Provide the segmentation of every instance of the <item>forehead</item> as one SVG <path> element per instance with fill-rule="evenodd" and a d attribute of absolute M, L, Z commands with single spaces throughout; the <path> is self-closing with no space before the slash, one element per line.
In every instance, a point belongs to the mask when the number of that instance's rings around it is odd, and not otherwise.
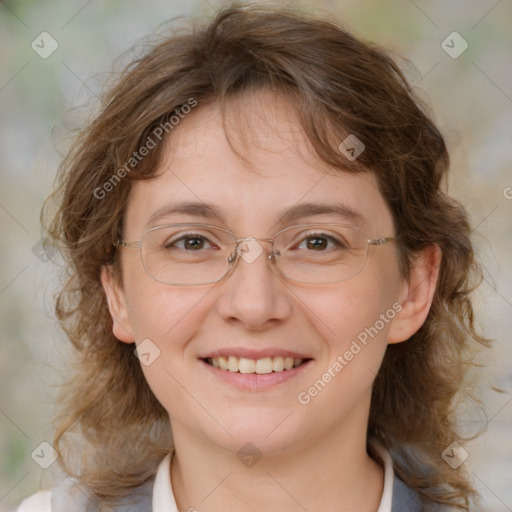
<path fill-rule="evenodd" d="M 150 225 L 187 221 L 205 221 L 202 217 L 193 218 L 182 209 L 181 213 L 165 216 L 164 212 L 179 203 L 194 203 L 211 206 L 218 215 L 215 220 L 236 232 L 241 229 L 251 231 L 251 236 L 265 236 L 282 221 L 286 209 L 297 209 L 302 205 L 337 205 L 348 214 L 345 218 L 377 233 L 389 232 L 393 225 L 391 215 L 381 194 L 374 174 L 370 172 L 354 174 L 330 167 L 315 154 L 299 123 L 294 107 L 289 99 L 264 92 L 242 96 L 234 100 L 223 115 L 216 103 L 199 106 L 185 117 L 166 140 L 155 179 L 133 182 L 128 205 L 125 225 L 130 234 L 137 235 Z M 313 216 L 301 217 L 304 221 L 337 221 L 343 218 L 318 213 Z M 358 214 L 350 220 L 350 211 Z M 285 220 L 292 222 L 292 216 L 288 215 Z"/>

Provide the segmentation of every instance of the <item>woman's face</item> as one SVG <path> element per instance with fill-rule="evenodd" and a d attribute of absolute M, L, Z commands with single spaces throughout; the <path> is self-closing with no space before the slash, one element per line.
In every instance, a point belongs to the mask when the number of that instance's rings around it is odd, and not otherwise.
<path fill-rule="evenodd" d="M 142 368 L 152 391 L 168 412 L 174 433 L 187 432 L 198 440 L 236 451 L 250 441 L 263 452 L 302 447 L 366 428 L 371 388 L 385 351 L 390 332 L 399 317 L 397 304 L 403 285 L 398 269 L 397 250 L 392 242 L 381 247 L 370 246 L 366 268 L 353 278 L 333 284 L 307 284 L 284 279 L 267 257 L 271 245 L 261 241 L 262 254 L 254 258 L 240 258 L 234 271 L 218 283 L 192 286 L 175 286 L 158 283 L 145 273 L 138 250 L 121 248 L 122 280 L 116 307 L 108 290 L 110 305 L 116 319 L 114 331 L 119 340 L 143 344 Z M 354 175 L 326 167 L 311 151 L 299 127 L 292 105 L 285 99 L 261 92 L 237 101 L 237 119 L 230 132 L 236 147 L 245 158 L 245 163 L 235 154 L 226 139 L 219 110 L 215 105 L 199 106 L 172 131 L 172 140 L 167 143 L 156 179 L 135 182 L 125 216 L 124 240 L 139 240 L 146 229 L 158 225 L 183 222 L 213 224 L 230 230 L 238 237 L 272 237 L 277 231 L 293 224 L 334 222 L 360 225 L 371 238 L 394 236 L 392 217 L 371 173 Z M 307 361 L 295 369 L 278 371 L 269 374 L 237 373 L 213 367 L 205 360 L 219 355 L 258 360 L 270 357 L 278 370 L 283 356 Z M 321 213 L 281 221 L 283 212 L 306 203 L 325 206 L 341 206 L 358 214 L 356 219 L 336 213 Z M 216 210 L 217 217 L 205 216 L 199 207 L 189 213 L 167 214 L 163 211 L 185 201 Z M 255 363 L 264 369 L 269 361 Z M 238 141 L 236 133 L 245 133 Z"/>

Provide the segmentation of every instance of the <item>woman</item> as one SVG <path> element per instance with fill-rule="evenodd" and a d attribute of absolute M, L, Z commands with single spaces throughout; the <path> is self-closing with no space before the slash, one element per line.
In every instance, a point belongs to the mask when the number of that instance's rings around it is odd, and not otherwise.
<path fill-rule="evenodd" d="M 25 501 L 18 510 L 140 510 L 211 511 L 216 510 L 378 512 L 453 509 L 467 510 L 476 494 L 464 472 L 462 442 L 455 426 L 454 403 L 464 384 L 467 349 L 472 339 L 486 343 L 474 330 L 470 292 L 478 275 L 465 210 L 442 191 L 450 162 L 443 138 L 395 63 L 384 50 L 362 42 L 333 23 L 288 10 L 237 5 L 223 10 L 209 24 L 169 36 L 126 69 L 105 99 L 102 113 L 84 130 L 60 170 L 59 210 L 49 230 L 55 240 L 64 244 L 70 274 L 55 309 L 77 353 L 76 371 L 63 393 L 54 446 L 66 473 L 72 478 Z M 78 452 L 72 442 L 77 432 L 82 442 Z"/>

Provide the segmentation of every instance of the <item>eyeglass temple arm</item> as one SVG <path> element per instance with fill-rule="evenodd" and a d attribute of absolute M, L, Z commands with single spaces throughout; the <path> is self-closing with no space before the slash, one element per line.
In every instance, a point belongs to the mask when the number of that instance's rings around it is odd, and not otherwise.
<path fill-rule="evenodd" d="M 117 241 L 114 245 L 115 247 L 119 246 L 127 248 L 140 248 L 141 242 L 139 241 L 127 241 L 117 240 Z"/>
<path fill-rule="evenodd" d="M 385 245 L 385 244 L 396 240 L 396 237 L 380 237 L 382 238 L 374 239 L 368 239 L 368 243 L 372 245 L 379 246 Z"/>

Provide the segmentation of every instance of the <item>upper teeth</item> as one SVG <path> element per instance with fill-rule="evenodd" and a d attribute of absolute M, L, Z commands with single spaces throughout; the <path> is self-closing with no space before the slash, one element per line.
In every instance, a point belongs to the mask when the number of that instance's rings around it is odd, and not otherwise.
<path fill-rule="evenodd" d="M 303 359 L 297 358 L 276 356 L 278 357 L 268 357 L 257 359 L 239 358 L 235 356 L 223 357 L 221 356 L 208 359 L 212 365 L 223 370 L 228 370 L 233 372 L 264 374 L 286 370 L 290 370 L 303 362 Z"/>

